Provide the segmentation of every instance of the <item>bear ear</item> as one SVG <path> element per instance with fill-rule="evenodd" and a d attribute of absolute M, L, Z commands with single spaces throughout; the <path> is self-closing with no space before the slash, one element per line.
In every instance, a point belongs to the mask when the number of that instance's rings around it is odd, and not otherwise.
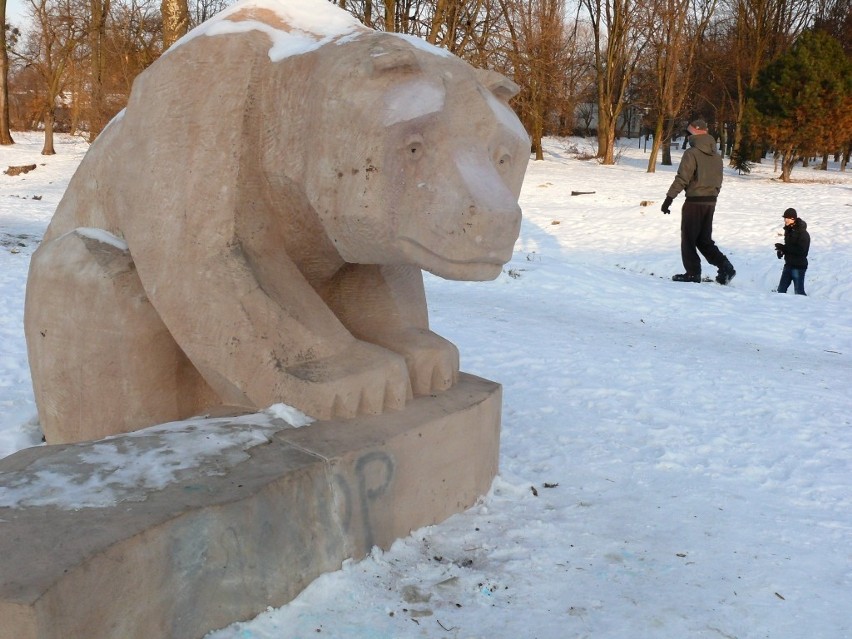
<path fill-rule="evenodd" d="M 374 74 L 381 74 L 390 71 L 395 71 L 412 72 L 419 69 L 419 64 L 414 53 L 410 48 L 383 44 L 373 47 L 370 51 L 370 63 Z"/>
<path fill-rule="evenodd" d="M 484 69 L 476 69 L 480 83 L 492 92 L 498 98 L 506 102 L 519 93 L 520 89 L 515 83 L 496 71 Z"/>

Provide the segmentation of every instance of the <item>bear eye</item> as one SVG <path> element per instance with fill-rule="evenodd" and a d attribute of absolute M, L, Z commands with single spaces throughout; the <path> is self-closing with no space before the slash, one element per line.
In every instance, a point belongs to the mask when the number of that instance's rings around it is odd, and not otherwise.
<path fill-rule="evenodd" d="M 423 139 L 417 136 L 410 139 L 407 143 L 405 147 L 409 159 L 418 160 L 423 154 Z"/>
<path fill-rule="evenodd" d="M 512 157 L 505 148 L 500 148 L 495 155 L 497 159 L 497 163 L 499 167 L 503 167 L 507 166 L 511 164 Z"/>

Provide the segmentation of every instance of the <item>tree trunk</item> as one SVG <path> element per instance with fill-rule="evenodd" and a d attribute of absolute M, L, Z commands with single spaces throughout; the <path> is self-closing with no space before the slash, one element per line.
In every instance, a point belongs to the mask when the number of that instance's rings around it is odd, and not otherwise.
<path fill-rule="evenodd" d="M 540 113 L 536 112 L 534 115 L 531 139 L 536 161 L 541 161 L 544 159 L 542 142 L 543 134 L 543 121 Z"/>
<path fill-rule="evenodd" d="M 396 32 L 395 24 L 396 0 L 384 0 L 385 10 L 384 31 L 389 32 Z"/>
<path fill-rule="evenodd" d="M 90 83 L 89 134 L 88 138 L 90 143 L 94 141 L 106 124 L 106 110 L 104 84 L 105 66 L 105 57 L 104 44 L 106 37 L 106 18 L 109 12 L 110 0 L 90 0 L 91 22 L 89 30 L 90 59 Z"/>
<path fill-rule="evenodd" d="M 44 145 L 41 154 L 44 155 L 52 155 L 56 154 L 54 146 L 54 123 L 55 119 L 54 108 L 52 105 L 48 105 L 45 110 L 44 119 Z"/>
<path fill-rule="evenodd" d="M 606 94 L 600 93 L 598 104 L 598 144 L 597 157 L 601 160 L 601 164 L 610 165 L 614 163 L 615 122 L 610 111 L 610 106 Z"/>
<path fill-rule="evenodd" d="M 616 135 L 616 127 L 614 126 L 614 122 L 610 121 L 609 125 L 606 131 L 605 144 L 605 152 L 602 159 L 602 164 L 609 165 L 615 164 L 615 154 L 614 150 Z"/>
<path fill-rule="evenodd" d="M 10 127 L 8 90 L 8 72 L 9 68 L 5 28 L 0 31 L 0 145 L 10 145 L 15 143 L 11 136 Z M 0 23 L 5 27 L 6 8 L 6 0 L 0 0 Z"/>
<path fill-rule="evenodd" d="M 671 166 L 673 165 L 671 153 L 671 143 L 674 124 L 674 120 L 671 118 L 667 118 L 665 123 L 664 132 L 665 140 L 663 146 L 663 150 L 661 164 L 664 166 Z"/>
<path fill-rule="evenodd" d="M 671 137 L 666 135 L 666 140 L 662 147 L 662 155 L 660 164 L 664 166 L 672 166 L 673 164 L 671 152 Z"/>
<path fill-rule="evenodd" d="M 731 133 L 731 125 L 727 123 L 725 128 L 726 132 L 726 141 L 725 154 L 726 156 L 733 159 L 734 137 Z"/>
<path fill-rule="evenodd" d="M 187 33 L 189 24 L 189 13 L 187 0 L 162 0 L 161 5 L 161 11 L 163 26 L 163 49 L 164 51 Z"/>
<path fill-rule="evenodd" d="M 735 164 L 734 155 L 743 156 L 743 131 L 744 105 L 744 97 L 742 100 L 738 97 L 737 107 L 735 117 L 731 146 L 732 150 L 729 156 L 731 159 L 729 165 L 734 166 Z M 738 81 L 738 91 L 745 93 L 744 85 Z M 752 161 L 755 158 L 744 158 Z"/>
<path fill-rule="evenodd" d="M 790 176 L 796 160 L 795 154 L 792 149 L 787 149 L 783 154 L 782 159 L 781 180 L 786 183 L 790 183 Z"/>
<path fill-rule="evenodd" d="M 663 137 L 663 130 L 664 126 L 663 119 L 661 115 L 657 117 L 655 124 L 651 153 L 649 157 L 647 172 L 650 173 L 654 173 L 657 161 L 658 154 L 661 147 L 661 141 Z"/>

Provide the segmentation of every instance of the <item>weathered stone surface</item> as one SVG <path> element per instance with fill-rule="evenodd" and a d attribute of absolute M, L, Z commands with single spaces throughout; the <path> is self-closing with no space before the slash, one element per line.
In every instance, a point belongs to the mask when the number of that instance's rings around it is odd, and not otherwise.
<path fill-rule="evenodd" d="M 136 78 L 128 106 L 98 137 L 76 172 L 31 263 L 25 307 L 25 331 L 40 421 L 49 444 L 82 441 L 184 418 L 224 404 L 253 411 L 282 401 L 320 420 L 402 409 L 410 398 L 447 390 L 458 376 L 458 349 L 430 330 L 421 270 L 459 281 L 494 279 L 511 256 L 522 218 L 517 200 L 529 156 L 529 138 L 507 102 L 518 87 L 497 73 L 481 70 L 416 38 L 372 31 L 327 0 L 242 0 L 205 23 Z"/>
<path fill-rule="evenodd" d="M 363 557 L 373 545 L 385 548 L 414 529 L 435 523 L 469 506 L 488 489 L 497 469 L 501 393 L 498 384 L 463 374 L 448 392 L 412 400 L 404 412 L 357 418 L 343 422 L 326 421 L 295 429 L 244 419 L 185 422 L 81 444 L 48 446 L 24 450 L 0 461 L 0 507 L 0 639 L 191 639 L 290 600 L 321 573 L 339 568 L 343 559 Z M 157 458 L 176 463 L 169 449 L 177 432 L 186 450 L 207 449 L 201 466 L 175 470 L 173 480 L 160 489 L 128 484 L 123 460 Z M 208 450 L 206 438 L 227 432 L 243 446 Z M 153 479 L 157 474 L 156 462 L 149 464 Z M 245 447 L 259 438 L 269 442 Z"/>

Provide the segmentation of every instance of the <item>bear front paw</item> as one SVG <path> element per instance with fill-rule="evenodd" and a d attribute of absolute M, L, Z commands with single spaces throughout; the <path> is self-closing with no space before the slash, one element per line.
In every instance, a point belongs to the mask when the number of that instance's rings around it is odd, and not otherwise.
<path fill-rule="evenodd" d="M 338 354 L 325 358 L 289 367 L 286 372 L 302 381 L 301 388 L 302 401 L 297 406 L 309 415 L 320 420 L 353 418 L 359 415 L 376 415 L 386 411 L 402 409 L 412 394 L 405 360 L 397 354 L 381 347 L 359 341 Z"/>
<path fill-rule="evenodd" d="M 413 392 L 415 396 L 431 394 L 449 389 L 458 379 L 459 367 L 459 352 L 454 344 L 433 332 L 426 329 L 411 328 L 397 333 L 393 336 L 393 340 L 389 342 L 388 347 L 397 352 L 405 358 Z"/>

